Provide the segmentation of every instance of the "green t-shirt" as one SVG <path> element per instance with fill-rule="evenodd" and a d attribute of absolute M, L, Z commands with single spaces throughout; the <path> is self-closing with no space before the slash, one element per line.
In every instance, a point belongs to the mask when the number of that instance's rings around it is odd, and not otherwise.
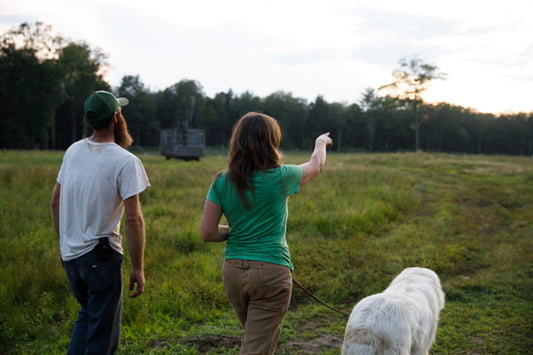
<path fill-rule="evenodd" d="M 225 259 L 239 259 L 264 261 L 286 266 L 293 270 L 288 246 L 286 240 L 286 227 L 288 214 L 287 199 L 289 195 L 298 193 L 302 176 L 302 169 L 296 165 L 283 165 L 279 167 L 263 172 L 254 172 L 251 176 L 251 181 L 255 189 L 253 198 L 250 191 L 245 191 L 250 206 L 248 210 L 244 207 L 234 186 L 227 176 L 227 172 L 223 172 L 211 185 L 207 198 L 221 207 L 230 227 L 228 239 L 225 251 Z"/>

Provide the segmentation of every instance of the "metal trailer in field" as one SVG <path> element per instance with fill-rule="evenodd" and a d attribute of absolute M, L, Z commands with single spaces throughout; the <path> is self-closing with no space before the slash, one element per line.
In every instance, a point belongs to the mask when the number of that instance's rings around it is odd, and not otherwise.
<path fill-rule="evenodd" d="M 173 158 L 187 160 L 199 160 L 205 153 L 205 131 L 201 129 L 188 129 L 184 130 L 168 129 L 160 129 L 160 154 L 168 159 Z"/>

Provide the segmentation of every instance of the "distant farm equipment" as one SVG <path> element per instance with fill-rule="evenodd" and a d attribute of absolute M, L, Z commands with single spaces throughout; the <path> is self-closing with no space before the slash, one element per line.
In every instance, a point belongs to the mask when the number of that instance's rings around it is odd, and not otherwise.
<path fill-rule="evenodd" d="M 187 161 L 192 160 L 198 161 L 205 153 L 205 131 L 202 129 L 187 129 L 183 130 L 171 129 L 160 129 L 160 154 L 168 160 L 171 158 L 182 159 Z"/>

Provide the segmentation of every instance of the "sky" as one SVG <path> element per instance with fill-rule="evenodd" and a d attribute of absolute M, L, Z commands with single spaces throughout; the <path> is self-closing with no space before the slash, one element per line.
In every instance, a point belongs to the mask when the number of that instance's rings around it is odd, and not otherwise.
<path fill-rule="evenodd" d="M 152 91 L 162 90 L 184 79 L 198 81 L 209 98 L 231 89 L 237 96 L 247 91 L 262 98 L 280 90 L 312 103 L 319 94 L 328 102 L 359 103 L 365 90 L 369 88 L 376 89 L 393 81 L 392 72 L 400 68 L 399 59 L 416 57 L 446 73 L 446 80 L 434 80 L 423 96 L 426 102 L 446 102 L 489 113 L 533 112 L 533 0 L 403 0 L 156 0 L 0 0 L 0 34 L 25 23 L 42 22 L 73 41 L 83 41 L 107 55 L 106 62 L 109 66 L 108 81 L 116 88 L 124 75 L 139 75 L 141 81 Z"/>

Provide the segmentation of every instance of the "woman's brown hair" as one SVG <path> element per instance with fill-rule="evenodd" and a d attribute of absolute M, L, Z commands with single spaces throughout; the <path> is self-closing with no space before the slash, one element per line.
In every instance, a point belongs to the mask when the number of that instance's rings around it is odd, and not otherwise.
<path fill-rule="evenodd" d="M 265 172 L 269 169 L 280 167 L 280 155 L 279 148 L 281 137 L 281 131 L 277 121 L 273 118 L 267 115 L 254 112 L 249 112 L 238 120 L 234 127 L 230 142 L 230 147 L 228 165 L 228 176 L 235 186 L 241 200 L 246 208 L 250 207 L 245 195 L 245 190 L 250 190 L 254 195 L 254 187 L 250 179 L 252 172 L 257 171 Z"/>

